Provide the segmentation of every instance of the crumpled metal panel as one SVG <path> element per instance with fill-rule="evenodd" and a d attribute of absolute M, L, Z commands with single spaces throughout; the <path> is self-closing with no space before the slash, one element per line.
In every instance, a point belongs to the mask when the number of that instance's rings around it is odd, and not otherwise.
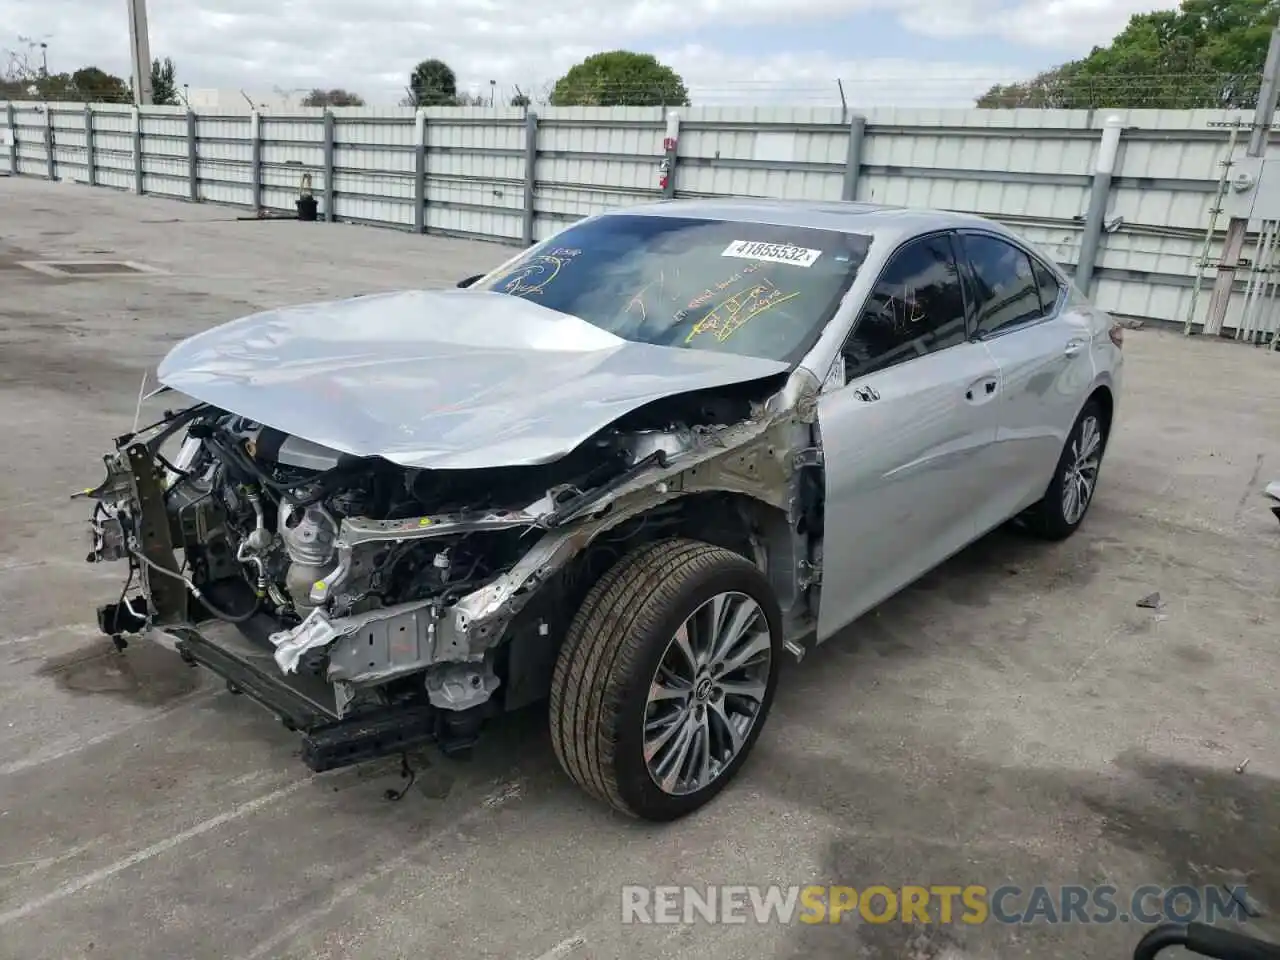
<path fill-rule="evenodd" d="M 262 312 L 199 334 L 174 347 L 157 369 L 160 382 L 189 396 L 325 446 L 359 456 L 379 456 L 404 466 L 455 469 L 549 462 L 560 457 L 621 416 L 653 400 L 690 391 L 726 386 L 784 372 L 789 366 L 779 361 L 629 342 L 577 318 L 557 313 L 530 301 L 498 293 L 450 290 L 383 294 Z"/>

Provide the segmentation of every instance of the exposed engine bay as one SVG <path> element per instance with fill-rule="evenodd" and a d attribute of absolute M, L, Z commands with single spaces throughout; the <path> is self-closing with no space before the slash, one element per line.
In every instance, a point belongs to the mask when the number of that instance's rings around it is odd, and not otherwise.
<path fill-rule="evenodd" d="M 187 660 L 215 668 L 235 691 L 251 693 L 293 726 L 305 728 L 388 712 L 419 709 L 432 718 L 422 736 L 466 751 L 485 716 L 541 699 L 548 684 L 558 641 L 583 593 L 628 546 L 696 525 L 700 535 L 790 572 L 811 561 L 805 529 L 820 530 L 820 496 L 796 497 L 800 474 L 783 454 L 796 442 L 775 432 L 809 428 L 765 407 L 784 381 L 776 379 L 659 401 L 628 415 L 554 463 L 467 470 L 410 469 L 379 458 L 347 455 L 201 402 L 170 413 L 152 426 L 117 439 L 102 485 L 81 495 L 94 498 L 92 561 L 126 561 L 130 572 L 119 602 L 99 608 L 99 623 L 112 636 L 154 630 L 169 633 Z M 316 717 L 298 719 L 263 692 L 282 678 L 330 690 Z M 256 643 L 256 660 L 244 651 L 231 666 L 208 640 L 204 625 L 219 621 Z M 392 749 L 382 742 L 309 762 L 318 770 Z M 805 617 L 805 584 L 788 593 L 797 617 Z M 746 497 L 776 508 L 763 518 L 741 508 Z M 261 663 L 269 654 L 279 672 L 269 682 Z M 128 596 L 137 581 L 143 595 Z"/>

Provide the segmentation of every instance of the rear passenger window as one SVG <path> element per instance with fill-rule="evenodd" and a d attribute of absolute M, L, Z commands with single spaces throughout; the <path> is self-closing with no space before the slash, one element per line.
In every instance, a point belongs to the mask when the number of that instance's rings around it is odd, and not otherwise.
<path fill-rule="evenodd" d="M 950 240 L 945 234 L 913 240 L 897 252 L 874 287 L 844 349 L 846 381 L 962 342 L 966 339 L 964 300 Z"/>
<path fill-rule="evenodd" d="M 1046 315 L 1053 311 L 1061 291 L 1061 285 L 1057 277 L 1041 262 L 1032 257 L 1032 266 L 1039 290 L 1042 309 Z"/>
<path fill-rule="evenodd" d="M 1043 316 L 1039 283 L 1033 271 L 1031 260 L 1024 251 L 998 238 L 977 234 L 967 234 L 962 237 L 963 247 L 974 273 L 977 318 L 976 333 L 985 337 L 1007 328 Z"/>

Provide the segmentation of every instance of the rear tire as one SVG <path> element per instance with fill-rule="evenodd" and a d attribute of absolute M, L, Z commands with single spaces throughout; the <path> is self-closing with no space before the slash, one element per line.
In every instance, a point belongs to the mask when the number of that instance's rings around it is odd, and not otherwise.
<path fill-rule="evenodd" d="M 1084 406 L 1066 440 L 1052 479 L 1042 500 L 1029 509 L 1023 517 L 1024 525 L 1036 536 L 1047 541 L 1061 541 L 1072 535 L 1083 521 L 1093 500 L 1099 473 L 1108 438 L 1108 431 L 1101 404 L 1091 398 Z"/>
<path fill-rule="evenodd" d="M 583 790 L 627 815 L 651 821 L 670 821 L 686 815 L 710 802 L 737 774 L 764 726 L 775 692 L 782 651 L 781 613 L 769 583 L 756 566 L 741 555 L 697 540 L 673 539 L 642 545 L 618 561 L 590 591 L 573 620 L 558 658 L 550 690 L 551 739 L 560 765 Z"/>

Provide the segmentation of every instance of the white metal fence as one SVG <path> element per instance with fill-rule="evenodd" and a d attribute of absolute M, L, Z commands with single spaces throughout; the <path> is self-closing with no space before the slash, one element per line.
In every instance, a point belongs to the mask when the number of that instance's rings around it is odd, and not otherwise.
<path fill-rule="evenodd" d="M 847 199 L 968 211 L 1002 220 L 1042 246 L 1065 266 L 1091 276 L 1090 291 L 1101 306 L 1124 315 L 1184 323 L 1198 274 L 1211 286 L 1226 219 L 1216 215 L 1234 121 L 1249 119 L 1218 111 L 1103 111 L 879 109 L 858 113 L 837 108 L 681 108 L 675 123 L 658 108 L 470 108 L 301 110 L 289 116 L 195 112 L 182 108 L 18 102 L 0 105 L 0 173 L 67 179 L 142 193 L 269 210 L 293 211 L 304 174 L 318 199 L 321 219 L 364 222 L 415 230 L 528 244 L 585 215 L 613 207 L 665 197 L 757 196 L 837 201 Z M 1097 177 L 1101 131 L 1113 115 L 1122 129 L 1113 176 Z M 1241 279 L 1225 324 L 1234 329 L 1243 313 L 1247 280 Z M 1089 222 L 1090 196 L 1101 188 L 1106 197 Z M 1209 297 L 1195 297 L 1195 323 L 1202 319 Z M 1233 152 L 1243 155 L 1247 129 Z"/>

